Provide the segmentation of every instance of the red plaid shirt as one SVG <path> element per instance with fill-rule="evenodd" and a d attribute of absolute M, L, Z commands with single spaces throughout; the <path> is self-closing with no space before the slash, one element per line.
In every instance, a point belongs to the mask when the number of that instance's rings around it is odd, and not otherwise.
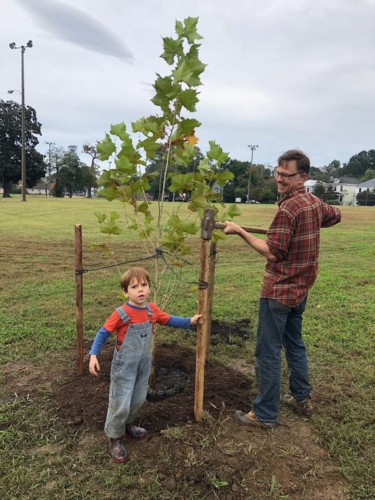
<path fill-rule="evenodd" d="M 277 257 L 276 261 L 268 261 L 265 269 L 261 291 L 261 297 L 274 299 L 287 306 L 294 307 L 300 303 L 306 296 L 317 276 L 320 238 L 320 228 L 333 226 L 341 221 L 341 212 L 336 208 L 324 203 L 318 198 L 302 188 L 291 192 L 279 202 L 279 209 L 267 232 L 267 243 L 271 252 Z"/>

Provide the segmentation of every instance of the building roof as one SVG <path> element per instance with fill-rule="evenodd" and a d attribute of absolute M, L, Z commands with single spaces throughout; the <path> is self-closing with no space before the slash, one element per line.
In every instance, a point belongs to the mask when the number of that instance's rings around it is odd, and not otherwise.
<path fill-rule="evenodd" d="M 375 178 L 364 182 L 357 185 L 358 188 L 375 189 Z"/>
<path fill-rule="evenodd" d="M 337 184 L 344 184 L 348 185 L 349 184 L 354 185 L 358 185 L 360 182 L 360 180 L 356 178 L 352 177 L 343 177 L 339 179 L 338 180 Z"/>

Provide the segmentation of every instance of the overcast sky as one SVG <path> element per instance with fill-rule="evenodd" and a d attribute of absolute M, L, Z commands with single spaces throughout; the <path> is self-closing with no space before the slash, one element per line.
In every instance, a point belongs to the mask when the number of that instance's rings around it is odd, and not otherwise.
<path fill-rule="evenodd" d="M 234 159 L 248 161 L 252 155 L 249 145 L 260 145 L 254 154 L 254 163 L 274 164 L 280 154 L 287 149 L 299 147 L 309 155 L 314 166 L 323 166 L 336 159 L 343 163 L 362 150 L 375 149 L 375 0 L 149 0 L 2 0 L 0 4 L 0 98 L 20 100 L 20 94 L 7 95 L 7 89 L 21 90 L 21 50 L 11 50 L 8 44 L 25 45 L 31 38 L 33 46 L 25 51 L 25 103 L 34 107 L 42 127 L 39 149 L 44 154 L 50 141 L 65 148 L 72 143 L 80 150 L 84 143 L 94 144 L 103 138 L 112 123 L 123 121 L 130 127 L 131 122 L 159 111 L 150 101 L 156 73 L 169 74 L 171 68 L 159 57 L 163 50 L 162 37 L 175 35 L 175 21 L 189 17 L 199 17 L 198 32 L 202 35 L 200 59 L 208 65 L 202 77 L 203 84 L 195 117 L 203 124 L 196 132 L 201 150 L 206 151 L 209 140 L 215 140 Z M 89 163 L 89 156 L 81 155 Z"/>

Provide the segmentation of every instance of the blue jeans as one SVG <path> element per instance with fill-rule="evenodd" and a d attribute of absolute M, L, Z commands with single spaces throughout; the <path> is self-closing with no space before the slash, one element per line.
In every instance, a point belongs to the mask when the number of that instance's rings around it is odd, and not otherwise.
<path fill-rule="evenodd" d="M 272 299 L 261 298 L 259 303 L 258 324 L 255 358 L 255 365 L 258 390 L 258 394 L 253 402 L 253 410 L 258 420 L 272 423 L 276 423 L 280 401 L 281 357 L 281 348 L 285 348 L 286 358 L 289 371 L 289 387 L 291 395 L 298 400 L 305 399 L 310 395 L 312 388 L 308 380 L 308 364 L 306 350 L 302 338 L 302 316 L 306 306 L 307 296 L 301 303 L 294 307 L 288 307 Z"/>

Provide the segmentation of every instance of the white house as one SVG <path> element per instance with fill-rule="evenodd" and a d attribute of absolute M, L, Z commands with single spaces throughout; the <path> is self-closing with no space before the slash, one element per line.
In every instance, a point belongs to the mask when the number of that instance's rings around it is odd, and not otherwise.
<path fill-rule="evenodd" d="M 356 195 L 363 192 L 367 191 L 371 192 L 375 192 L 375 178 L 374 178 L 359 184 L 356 187 Z"/>
<path fill-rule="evenodd" d="M 342 205 L 357 205 L 356 201 L 357 187 L 360 183 L 359 179 L 351 177 L 344 177 L 339 179 L 335 179 L 333 184 L 335 191 L 340 193 L 343 195 L 342 200 Z"/>
<path fill-rule="evenodd" d="M 356 187 L 356 194 L 369 190 L 370 191 L 374 191 L 375 189 L 375 178 L 374 178 L 359 184 Z"/>
<path fill-rule="evenodd" d="M 310 193 L 314 193 L 315 187 L 318 182 L 317 180 L 309 179 L 304 183 L 304 184 L 306 191 Z"/>

